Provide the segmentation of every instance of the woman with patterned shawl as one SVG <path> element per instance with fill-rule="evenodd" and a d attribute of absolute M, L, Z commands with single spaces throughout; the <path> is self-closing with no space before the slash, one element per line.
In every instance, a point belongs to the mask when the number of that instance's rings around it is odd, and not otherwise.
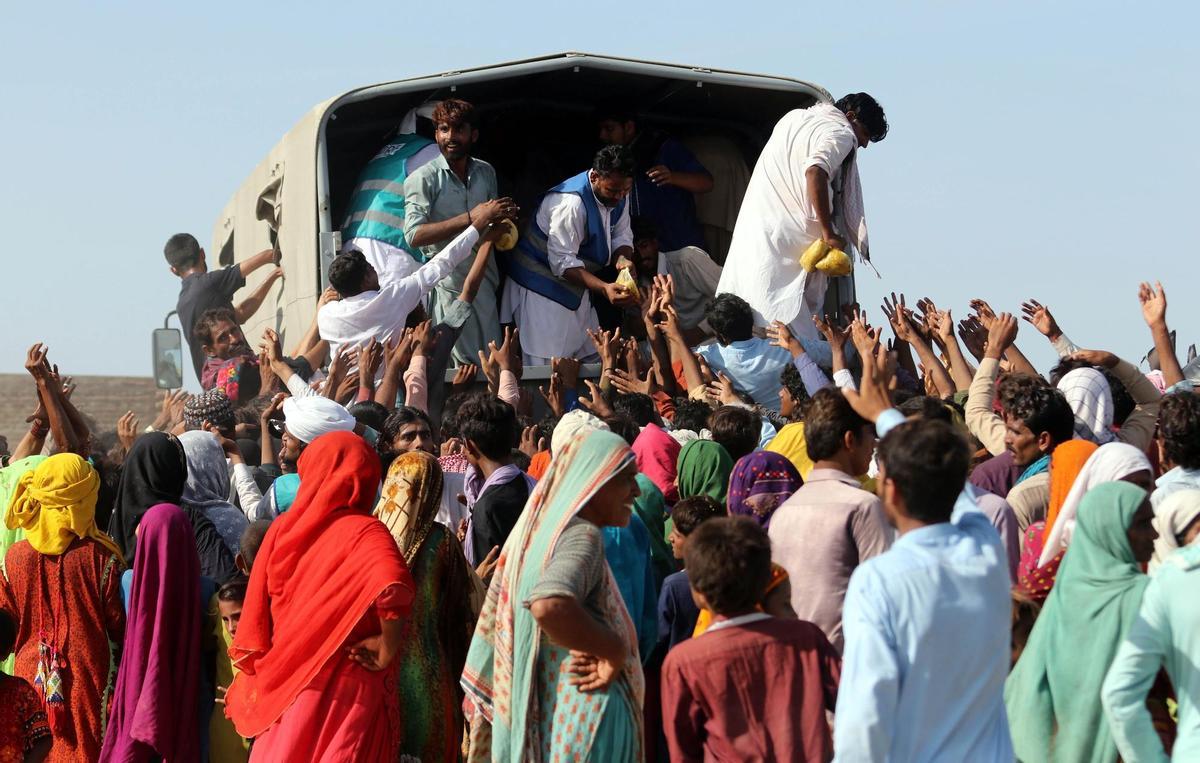
<path fill-rule="evenodd" d="M 414 580 L 415 594 L 397 661 L 399 665 L 398 685 L 402 716 L 400 752 L 401 760 L 438 761 L 458 761 L 461 748 L 464 725 L 462 709 L 463 694 L 459 681 L 463 669 L 477 611 L 472 606 L 477 586 L 481 594 L 483 588 L 466 561 L 461 545 L 452 531 L 434 519 L 441 505 L 443 474 L 436 458 L 423 451 L 412 451 L 401 455 L 391 463 L 375 515 L 388 527 Z"/>
<path fill-rule="evenodd" d="M 23 474 L 15 486 L 5 517 L 6 528 L 23 531 L 24 539 L 12 544 L 4 559 L 4 576 L 0 584 L 0 607 L 13 613 L 19 624 L 16 643 L 15 675 L 34 684 L 53 731 L 53 745 L 47 761 L 96 760 L 101 753 L 106 700 L 115 666 L 109 643 L 122 643 L 126 619 L 120 597 L 120 580 L 124 565 L 115 543 L 95 526 L 95 509 L 101 478 L 79 455 L 64 453 L 40 461 L 35 468 Z"/>
<path fill-rule="evenodd" d="M 616 763 L 644 760 L 642 722 L 643 678 L 634 628 L 605 560 L 600 527 L 628 523 L 638 493 L 634 453 L 620 436 L 603 430 L 576 434 L 558 451 L 503 549 L 476 629 L 463 675 L 470 725 L 470 761 L 594 760 Z"/>

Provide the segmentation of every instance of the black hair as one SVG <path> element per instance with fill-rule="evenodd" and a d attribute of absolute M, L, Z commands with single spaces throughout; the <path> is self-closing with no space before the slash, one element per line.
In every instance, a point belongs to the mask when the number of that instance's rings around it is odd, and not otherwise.
<path fill-rule="evenodd" d="M 872 425 L 854 410 L 841 391 L 827 387 L 819 391 L 813 396 L 805 418 L 804 435 L 809 457 L 813 462 L 833 458 L 842 451 L 845 435 L 848 431 L 857 438 L 862 438 L 864 428 Z"/>
<path fill-rule="evenodd" d="M 771 576 L 771 547 L 767 532 L 750 517 L 732 516 L 718 518 L 702 523 L 689 537 L 684 553 L 688 578 L 691 588 L 702 595 L 712 612 L 717 615 L 735 614 L 751 611 L 758 605 L 765 593 Z"/>
<path fill-rule="evenodd" d="M 671 510 L 671 516 L 674 528 L 681 536 L 688 537 L 702 522 L 728 515 L 725 506 L 710 496 L 706 495 L 697 495 L 680 500 Z"/>
<path fill-rule="evenodd" d="M 922 522 L 937 523 L 949 521 L 957 498 L 966 482 L 971 456 L 967 442 L 952 425 L 942 421 L 930 421 L 917 419 L 895 427 L 880 442 L 877 449 L 877 458 L 885 472 L 886 478 L 894 483 L 904 501 L 907 515 Z"/>
<path fill-rule="evenodd" d="M 712 440 L 723 446 L 735 463 L 742 457 L 751 453 L 758 447 L 761 438 L 762 420 L 754 411 L 740 406 L 725 405 L 713 412 L 709 421 L 709 427 L 712 433 Z"/>
<path fill-rule="evenodd" d="M 718 295 L 706 306 L 705 317 L 718 339 L 723 344 L 750 339 L 753 334 L 754 319 L 751 307 L 745 300 L 735 294 L 723 293 Z"/>
<path fill-rule="evenodd" d="M 17 620 L 15 614 L 5 609 L 0 609 L 0 658 L 6 659 L 13 651 L 17 635 Z"/>
<path fill-rule="evenodd" d="M 882 141 L 887 135 L 889 127 L 883 108 L 873 97 L 865 93 L 852 93 L 844 96 L 835 103 L 836 107 L 844 113 L 854 111 L 857 119 L 867 130 L 869 139 L 873 142 Z"/>
<path fill-rule="evenodd" d="M 389 414 L 384 423 L 377 442 L 377 450 L 383 455 L 393 455 L 392 443 L 404 427 L 418 421 L 425 423 L 433 431 L 432 423 L 428 415 L 422 410 L 409 406 L 400 406 Z"/>
<path fill-rule="evenodd" d="M 622 393 L 614 396 L 611 405 L 614 413 L 627 415 L 637 426 L 642 427 L 655 422 L 658 417 L 656 408 L 653 399 L 648 395 L 641 393 Z"/>
<path fill-rule="evenodd" d="M 252 567 L 254 560 L 271 525 L 271 520 L 257 520 L 250 523 L 243 531 L 240 537 L 238 553 L 248 569 Z"/>
<path fill-rule="evenodd" d="M 621 437 L 631 446 L 632 446 L 637 439 L 640 433 L 640 429 L 638 425 L 629 415 L 619 412 L 603 420 L 611 431 Z"/>
<path fill-rule="evenodd" d="M 788 363 L 780 373 L 780 382 L 782 387 L 787 390 L 793 402 L 793 408 L 792 421 L 801 421 L 804 417 L 811 400 L 801 376 L 794 364 Z"/>
<path fill-rule="evenodd" d="M 487 393 L 477 393 L 463 403 L 458 412 L 458 421 L 461 437 L 475 446 L 485 457 L 495 460 L 505 459 L 518 441 L 520 434 L 514 408 L 509 404 Z"/>
<path fill-rule="evenodd" d="M 1055 444 L 1061 443 L 1074 438 L 1074 414 L 1066 398 L 1060 391 L 1044 386 L 1034 386 L 1013 397 L 1010 407 L 1006 409 L 1006 415 L 1014 420 L 1021 420 L 1035 436 L 1048 432 Z"/>
<path fill-rule="evenodd" d="M 458 392 L 447 397 L 443 405 L 440 427 L 440 432 L 443 442 L 452 438 L 460 437 L 457 421 L 457 415 L 463 403 L 476 393 L 466 392 Z"/>
<path fill-rule="evenodd" d="M 609 145 L 596 152 L 591 170 L 602 176 L 614 175 L 632 178 L 635 173 L 635 161 L 633 153 L 629 148 L 619 145 Z"/>
<path fill-rule="evenodd" d="M 1003 411 L 1013 406 L 1015 400 L 1023 396 L 1035 388 L 1046 388 L 1047 384 L 1039 377 L 1023 373 L 1014 372 L 1003 375 L 1000 379 L 996 387 L 996 397 Z"/>
<path fill-rule="evenodd" d="M 196 321 L 192 330 L 192 339 L 200 342 L 202 346 L 210 346 L 213 341 L 212 332 L 217 323 L 227 321 L 240 326 L 233 309 L 222 307 L 205 310 Z"/>
<path fill-rule="evenodd" d="M 951 411 L 944 402 L 936 398 L 927 396 L 914 396 L 897 407 L 907 417 L 916 417 L 926 420 L 938 420 L 952 425 L 954 421 Z"/>
<path fill-rule="evenodd" d="M 620 123 L 631 121 L 636 123 L 638 121 L 636 111 L 630 104 L 618 101 L 608 101 L 598 104 L 593 112 L 593 118 L 596 123 L 611 120 Z"/>
<path fill-rule="evenodd" d="M 634 216 L 631 220 L 631 226 L 632 236 L 634 243 L 649 240 L 656 240 L 658 236 L 657 224 L 648 216 L 640 215 Z"/>
<path fill-rule="evenodd" d="M 169 238 L 164 247 L 164 256 L 171 267 L 181 270 L 192 266 L 199 262 L 202 249 L 195 237 L 187 233 L 178 233 Z"/>
<path fill-rule="evenodd" d="M 371 428 L 377 432 L 381 431 L 389 413 L 388 408 L 377 402 L 370 400 L 353 403 L 347 410 L 355 418 L 357 422 Z"/>
<path fill-rule="evenodd" d="M 238 576 L 223 584 L 217 591 L 217 597 L 219 601 L 234 602 L 244 602 L 248 585 L 248 581 L 245 577 Z"/>
<path fill-rule="evenodd" d="M 686 430 L 698 433 L 703 429 L 707 428 L 708 420 L 712 413 L 712 407 L 704 401 L 678 397 L 675 401 L 675 413 L 672 422 L 672 429 L 677 431 Z"/>
<path fill-rule="evenodd" d="M 342 298 L 354 296 L 362 292 L 363 288 L 363 282 L 370 266 L 362 252 L 357 250 L 350 250 L 338 255 L 329 266 L 328 275 L 329 282 Z"/>
<path fill-rule="evenodd" d="M 557 426 L 559 422 L 559 418 L 549 414 L 538 422 L 539 438 L 544 439 L 545 443 L 549 444 L 552 440 L 554 430 Z"/>
<path fill-rule="evenodd" d="M 1200 469 L 1200 396 L 1186 392 L 1167 395 L 1162 398 L 1158 420 L 1159 433 L 1165 457 L 1173 464 L 1189 470 Z"/>
<path fill-rule="evenodd" d="M 510 453 L 510 457 L 511 463 L 523 472 L 528 472 L 532 460 L 530 456 L 518 448 L 513 448 Z"/>

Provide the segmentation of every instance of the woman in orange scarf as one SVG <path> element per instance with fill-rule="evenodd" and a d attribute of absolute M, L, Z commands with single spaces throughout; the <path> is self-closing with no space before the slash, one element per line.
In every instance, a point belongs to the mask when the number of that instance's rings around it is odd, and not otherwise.
<path fill-rule="evenodd" d="M 393 536 L 371 513 L 382 473 L 378 456 L 361 438 L 350 432 L 333 432 L 317 438 L 306 448 L 297 465 L 302 485 L 291 510 L 274 521 L 255 560 L 236 637 L 229 653 L 240 672 L 227 692 L 226 709 L 241 736 L 256 739 L 250 760 L 393 760 L 397 754 L 399 720 L 398 694 L 388 684 L 393 672 L 385 670 L 396 656 L 402 635 L 401 618 L 407 615 L 413 598 L 413 584 Z"/>

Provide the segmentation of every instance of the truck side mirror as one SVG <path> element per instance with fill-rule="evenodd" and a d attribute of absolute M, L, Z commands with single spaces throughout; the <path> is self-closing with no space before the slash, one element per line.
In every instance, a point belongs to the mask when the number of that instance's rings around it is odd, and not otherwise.
<path fill-rule="evenodd" d="M 152 337 L 153 357 L 153 373 L 157 389 L 180 389 L 183 385 L 183 368 L 182 337 L 179 329 L 167 328 L 154 329 Z"/>

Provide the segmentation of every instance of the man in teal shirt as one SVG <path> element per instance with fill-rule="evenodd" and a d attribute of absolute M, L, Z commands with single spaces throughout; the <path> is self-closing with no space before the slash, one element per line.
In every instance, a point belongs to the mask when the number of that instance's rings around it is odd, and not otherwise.
<path fill-rule="evenodd" d="M 496 174 L 491 164 L 471 156 L 471 151 L 478 138 L 478 119 L 474 106 L 462 100 L 446 99 L 436 107 L 432 115 L 440 156 L 409 175 L 405 182 L 405 234 L 408 244 L 419 249 L 427 258 L 435 255 L 451 240 L 468 227 L 480 212 L 478 206 L 498 197 Z M 494 259 L 488 263 L 483 282 L 473 304 L 473 315 L 461 315 L 459 296 L 472 264 L 468 258 L 434 288 L 430 310 L 433 321 L 462 327 L 453 351 L 454 360 L 459 364 L 477 362 L 477 353 L 493 341 L 500 345 L 499 318 L 496 297 L 500 276 Z M 515 219 L 517 210 L 511 199 L 500 199 L 508 218 Z"/>

